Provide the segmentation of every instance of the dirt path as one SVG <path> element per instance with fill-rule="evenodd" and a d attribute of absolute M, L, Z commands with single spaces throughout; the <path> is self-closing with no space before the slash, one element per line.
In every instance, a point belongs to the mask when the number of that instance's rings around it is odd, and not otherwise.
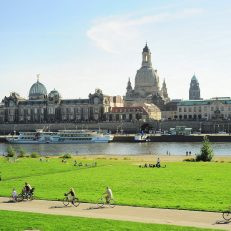
<path fill-rule="evenodd" d="M 226 223 L 223 219 L 221 213 L 205 212 L 192 211 L 180 210 L 164 209 L 146 208 L 141 207 L 121 206 L 117 206 L 114 208 L 97 208 L 96 204 L 83 203 L 79 205 L 79 207 L 68 206 L 68 207 L 63 206 L 62 202 L 56 201 L 46 201 L 42 200 L 26 201 L 18 203 L 9 203 L 8 198 L 0 197 L 0 210 L 5 210 L 18 211 L 39 213 L 61 215 L 74 216 L 96 218 L 101 218 L 117 220 L 133 221 L 138 222 L 148 223 L 165 224 L 196 227 L 229 230 L 231 230 L 231 223 Z"/>

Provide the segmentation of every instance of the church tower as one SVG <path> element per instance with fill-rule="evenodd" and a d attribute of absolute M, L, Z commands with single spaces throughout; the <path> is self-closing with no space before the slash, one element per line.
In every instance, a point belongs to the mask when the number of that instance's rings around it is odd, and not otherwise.
<path fill-rule="evenodd" d="M 202 99 L 200 97 L 200 90 L 199 83 L 195 75 L 195 73 L 192 78 L 190 83 L 189 94 L 189 100 L 198 100 Z"/>
<path fill-rule="evenodd" d="M 165 79 L 164 79 L 161 90 L 161 94 L 163 98 L 166 102 L 170 101 L 167 90 Z"/>
<path fill-rule="evenodd" d="M 131 96 L 133 91 L 131 83 L 130 78 L 129 79 L 127 85 L 126 91 L 127 89 L 126 96 Z"/>

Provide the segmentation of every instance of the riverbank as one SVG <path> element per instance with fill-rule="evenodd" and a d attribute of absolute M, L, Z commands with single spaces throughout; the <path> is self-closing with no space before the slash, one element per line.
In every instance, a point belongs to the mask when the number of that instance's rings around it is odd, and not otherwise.
<path fill-rule="evenodd" d="M 127 161 L 136 162 L 155 162 L 158 157 L 162 160 L 161 161 L 166 163 L 169 162 L 181 162 L 185 160 L 190 158 L 194 158 L 195 156 L 176 155 L 172 156 L 162 155 L 152 155 L 148 154 L 140 155 L 114 155 L 106 155 L 96 154 L 94 155 L 83 155 L 73 156 L 73 160 L 87 160 L 91 161 L 98 160 L 118 160 L 123 161 L 123 160 Z M 231 153 L 230 156 L 226 155 L 220 156 L 214 156 L 212 162 L 231 162 Z M 60 156 L 50 156 L 50 158 L 60 158 Z"/>

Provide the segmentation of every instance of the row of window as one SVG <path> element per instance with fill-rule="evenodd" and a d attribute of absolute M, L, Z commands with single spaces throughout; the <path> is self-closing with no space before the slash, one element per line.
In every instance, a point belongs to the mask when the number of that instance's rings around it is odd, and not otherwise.
<path fill-rule="evenodd" d="M 229 111 L 231 111 L 231 106 L 230 106 L 226 108 L 223 107 L 225 106 L 222 106 L 218 107 L 220 106 L 212 107 L 214 106 L 209 107 L 205 106 L 201 107 L 203 106 L 195 107 L 196 106 L 192 107 L 180 107 L 178 108 L 178 112 L 201 112 L 202 110 L 207 111 L 209 108 L 211 112 L 212 111 L 216 111 L 220 110 L 221 111 L 225 111 L 225 109 Z"/>

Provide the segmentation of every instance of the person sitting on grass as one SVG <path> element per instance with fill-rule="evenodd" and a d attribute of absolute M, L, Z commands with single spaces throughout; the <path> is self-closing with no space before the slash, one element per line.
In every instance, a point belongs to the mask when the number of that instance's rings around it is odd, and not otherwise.
<path fill-rule="evenodd" d="M 107 204 L 109 204 L 110 201 L 113 197 L 112 191 L 107 185 L 106 190 L 103 194 L 104 196 L 105 194 L 105 199 Z"/>
<path fill-rule="evenodd" d="M 157 168 L 161 167 L 160 162 L 159 156 L 157 159 L 156 167 L 159 167 Z"/>
<path fill-rule="evenodd" d="M 72 202 L 70 203 L 74 204 L 74 201 L 76 197 L 76 194 L 73 188 L 70 188 L 70 191 L 64 195 L 68 196 L 68 199 Z"/>

